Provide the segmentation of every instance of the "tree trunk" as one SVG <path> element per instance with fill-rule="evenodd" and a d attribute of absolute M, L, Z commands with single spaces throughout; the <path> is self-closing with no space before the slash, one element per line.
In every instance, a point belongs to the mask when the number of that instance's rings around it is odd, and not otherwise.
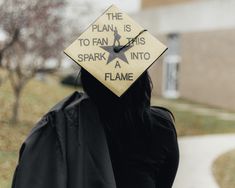
<path fill-rule="evenodd" d="M 12 108 L 12 112 L 11 123 L 14 125 L 18 122 L 19 118 L 18 120 L 19 116 L 19 112 L 20 100 L 20 96 L 22 89 L 23 88 L 16 90 L 14 93 L 14 100 Z"/>

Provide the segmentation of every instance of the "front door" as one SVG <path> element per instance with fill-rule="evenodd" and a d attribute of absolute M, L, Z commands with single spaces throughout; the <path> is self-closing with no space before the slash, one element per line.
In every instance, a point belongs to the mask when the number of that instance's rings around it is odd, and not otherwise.
<path fill-rule="evenodd" d="M 163 66 L 163 72 L 164 70 L 163 79 L 163 96 L 167 98 L 178 98 L 179 96 L 178 85 L 179 67 L 180 61 L 180 57 L 176 55 L 169 55 L 164 59 Z"/>

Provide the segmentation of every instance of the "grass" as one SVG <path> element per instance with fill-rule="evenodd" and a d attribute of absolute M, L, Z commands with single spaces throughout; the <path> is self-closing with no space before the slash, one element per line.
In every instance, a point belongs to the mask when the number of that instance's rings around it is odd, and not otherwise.
<path fill-rule="evenodd" d="M 72 88 L 63 86 L 59 84 L 56 78 L 47 80 L 49 82 L 43 82 L 35 80 L 30 81 L 22 93 L 20 113 L 20 122 L 13 126 L 9 122 L 11 115 L 11 106 L 13 101 L 13 97 L 10 85 L 8 82 L 1 86 L 0 87 L 0 152 L 0 188 L 10 188 L 11 183 L 13 174 L 17 163 L 18 157 L 18 152 L 21 145 L 25 139 L 29 132 L 40 117 L 50 109 L 55 104 L 66 96 L 72 93 L 75 90 Z"/>
<path fill-rule="evenodd" d="M 234 188 L 235 186 L 235 150 L 228 152 L 221 156 L 214 162 L 213 167 L 213 172 L 216 179 L 218 183 L 221 188 Z"/>
<path fill-rule="evenodd" d="M 235 132 L 235 121 L 223 120 L 219 118 L 216 116 L 201 115 L 196 113 L 189 110 L 185 111 L 177 109 L 176 105 L 174 104 L 181 103 L 186 103 L 182 99 L 178 100 L 171 100 L 157 99 L 153 99 L 152 102 L 153 105 L 160 105 L 164 106 L 172 111 L 175 117 L 176 123 L 175 123 L 178 135 L 178 136 L 199 135 L 207 134 L 224 133 L 228 133 Z M 191 104 L 192 106 L 196 105 L 196 107 L 203 107 L 207 108 L 207 105 Z M 216 110 L 220 112 L 220 109 Z M 222 113 L 225 110 L 221 110 Z"/>
<path fill-rule="evenodd" d="M 55 104 L 66 96 L 72 93 L 76 89 L 60 85 L 57 78 L 50 78 L 45 82 L 34 80 L 30 81 L 24 90 L 22 96 L 20 114 L 20 122 L 14 126 L 10 125 L 9 122 L 11 114 L 11 107 L 13 100 L 12 90 L 8 82 L 1 86 L 0 87 L 0 158 L 0 188 L 10 188 L 10 186 L 14 170 L 17 163 L 19 148 L 31 129 L 41 116 L 45 113 Z M 186 102 L 185 101 L 179 100 L 172 101 L 160 99 L 153 99 L 152 104 L 155 105 L 162 105 L 172 110 L 176 118 L 176 127 L 179 136 L 191 135 L 206 134 L 218 133 L 235 132 L 235 121 L 229 121 L 221 120 L 214 116 L 206 116 L 195 114 L 194 112 L 178 110 L 175 106 L 176 103 Z M 195 104 L 201 107 L 203 105 Z"/>
<path fill-rule="evenodd" d="M 14 151 L 0 151 L 0 173 L 0 182 L 1 188 L 10 188 L 11 184 L 11 180 L 14 172 L 14 168 L 12 167 L 15 167 L 17 162 L 16 160 L 18 156 L 18 152 Z"/>

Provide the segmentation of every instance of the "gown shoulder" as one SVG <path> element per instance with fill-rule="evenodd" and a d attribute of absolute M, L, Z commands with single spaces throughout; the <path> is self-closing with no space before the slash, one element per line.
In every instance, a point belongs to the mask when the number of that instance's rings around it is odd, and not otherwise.
<path fill-rule="evenodd" d="M 173 113 L 168 109 L 164 107 L 156 106 L 151 106 L 150 111 L 150 115 L 153 126 L 153 128 L 159 128 L 167 130 L 171 132 L 173 131 L 176 136 L 175 119 Z"/>
<path fill-rule="evenodd" d="M 152 126 L 152 131 L 153 153 L 154 158 L 158 165 L 157 166 L 155 174 L 155 182 L 158 188 L 171 188 L 173 184 L 177 172 L 179 161 L 179 152 L 177 136 L 174 117 L 172 112 L 166 108 L 157 106 L 152 106 L 150 110 Z"/>

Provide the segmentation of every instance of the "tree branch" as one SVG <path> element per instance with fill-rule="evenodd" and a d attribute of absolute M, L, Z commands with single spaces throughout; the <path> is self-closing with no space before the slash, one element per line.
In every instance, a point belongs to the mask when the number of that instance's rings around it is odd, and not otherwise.
<path fill-rule="evenodd" d="M 18 27 L 17 29 L 15 29 L 13 36 L 9 43 L 4 46 L 0 51 L 0 68 L 2 64 L 2 60 L 4 52 L 9 48 L 18 40 L 19 36 L 20 29 L 19 31 Z"/>

